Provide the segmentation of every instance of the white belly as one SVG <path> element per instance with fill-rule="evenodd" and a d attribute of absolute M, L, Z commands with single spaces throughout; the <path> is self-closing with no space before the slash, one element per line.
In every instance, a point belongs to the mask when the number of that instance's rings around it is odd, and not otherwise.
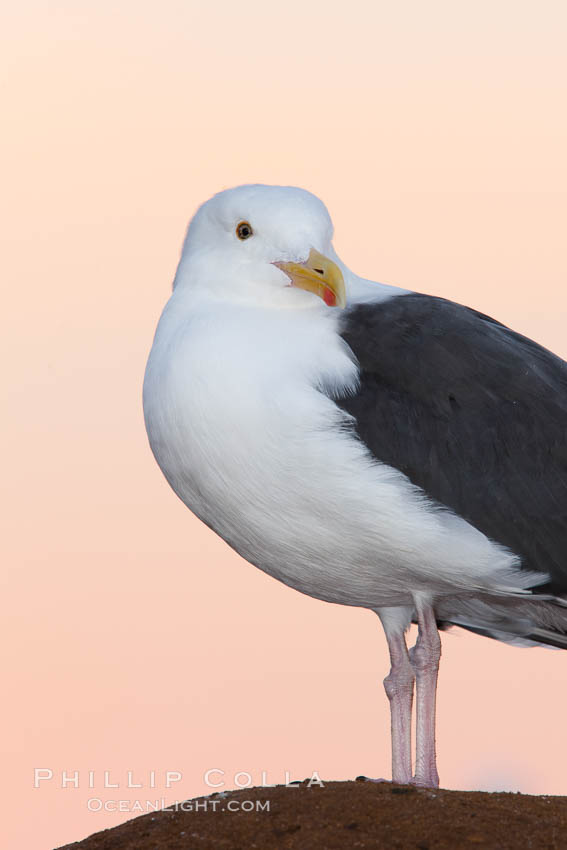
<path fill-rule="evenodd" d="M 233 307 L 227 314 L 201 312 L 179 322 L 169 303 L 158 329 L 146 373 L 144 396 L 145 422 L 154 455 L 171 486 L 188 507 L 247 560 L 288 585 L 320 599 L 365 607 L 412 604 L 412 593 L 437 587 L 440 595 L 482 584 L 489 575 L 511 578 L 514 556 L 492 543 L 465 522 L 435 507 L 398 471 L 374 461 L 353 434 L 340 427 L 345 417 L 322 388 L 352 385 L 356 379 L 356 368 L 335 331 L 334 321 L 321 322 L 316 333 L 308 316 L 268 315 L 259 324 L 255 313 L 254 330 Z"/>

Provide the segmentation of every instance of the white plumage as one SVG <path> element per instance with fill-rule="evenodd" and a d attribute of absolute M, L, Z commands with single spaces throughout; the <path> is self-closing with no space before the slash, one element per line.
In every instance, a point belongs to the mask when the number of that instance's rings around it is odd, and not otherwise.
<path fill-rule="evenodd" d="M 330 309 L 315 295 L 290 286 L 288 278 L 270 263 L 278 259 L 305 261 L 312 247 L 334 257 L 328 213 L 316 197 L 296 188 L 244 187 L 217 195 L 200 209 L 189 229 L 173 292 L 159 324 L 145 378 L 144 407 L 151 447 L 170 485 L 187 506 L 250 562 L 289 585 L 323 600 L 368 607 L 412 605 L 414 592 L 439 593 L 502 585 L 519 589 L 531 580 L 514 571 L 515 557 L 447 510 L 440 510 L 399 471 L 376 462 L 362 444 L 340 427 L 346 416 L 329 397 L 338 390 L 356 390 L 359 369 L 337 331 L 339 311 Z M 255 254 L 240 258 L 246 247 L 234 238 L 234 224 L 245 217 L 255 222 Z M 357 284 L 367 302 L 369 285 L 342 266 L 351 300 Z M 372 283 L 379 300 L 398 291 Z"/>

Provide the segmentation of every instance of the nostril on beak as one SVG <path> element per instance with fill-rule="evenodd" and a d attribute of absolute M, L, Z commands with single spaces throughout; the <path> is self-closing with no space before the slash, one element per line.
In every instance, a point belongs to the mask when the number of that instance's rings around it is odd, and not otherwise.
<path fill-rule="evenodd" d="M 313 271 L 322 275 L 324 274 L 324 270 L 319 268 L 314 268 Z"/>

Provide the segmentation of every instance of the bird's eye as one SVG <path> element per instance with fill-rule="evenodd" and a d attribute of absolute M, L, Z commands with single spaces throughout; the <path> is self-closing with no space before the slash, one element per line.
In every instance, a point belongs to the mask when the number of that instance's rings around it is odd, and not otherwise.
<path fill-rule="evenodd" d="M 250 224 L 246 221 L 241 221 L 236 228 L 236 233 L 237 237 L 241 240 L 245 240 L 253 235 L 253 230 Z"/>

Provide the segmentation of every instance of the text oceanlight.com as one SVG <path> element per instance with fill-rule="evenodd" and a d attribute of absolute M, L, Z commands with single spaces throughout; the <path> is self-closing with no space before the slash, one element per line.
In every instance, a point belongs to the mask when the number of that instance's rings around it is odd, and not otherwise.
<path fill-rule="evenodd" d="M 203 798 L 198 798 L 186 800 L 177 800 L 166 805 L 165 798 L 154 800 L 124 800 L 108 799 L 104 800 L 99 797 L 95 797 L 87 799 L 87 809 L 91 812 L 116 812 L 137 813 L 165 811 L 201 812 L 214 811 L 270 812 L 270 800 L 231 800 Z"/>

